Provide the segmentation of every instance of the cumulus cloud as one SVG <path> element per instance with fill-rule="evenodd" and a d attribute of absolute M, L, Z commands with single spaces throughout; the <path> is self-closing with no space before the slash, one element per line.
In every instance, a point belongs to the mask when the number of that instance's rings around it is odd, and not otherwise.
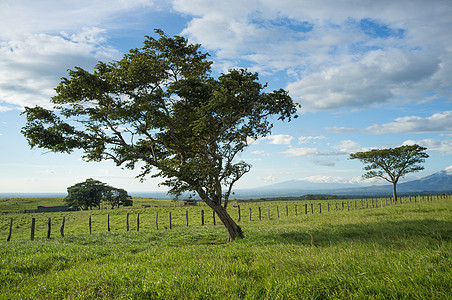
<path fill-rule="evenodd" d="M 194 17 L 182 32 L 193 40 L 214 50 L 216 61 L 221 68 L 243 65 L 260 72 L 285 71 L 291 83 L 286 86 L 290 94 L 302 104 L 304 110 L 311 111 L 352 107 L 361 109 L 382 105 L 389 102 L 424 102 L 440 97 L 446 98 L 450 96 L 452 61 L 451 41 L 449 29 L 452 25 L 452 5 L 446 0 L 428 1 L 361 1 L 358 10 L 354 2 L 339 3 L 329 0 L 312 2 L 287 0 L 275 1 L 259 0 L 249 1 L 175 0 L 174 10 Z"/>
<path fill-rule="evenodd" d="M 351 140 L 343 140 L 337 145 L 331 147 L 337 150 L 341 153 L 347 154 L 357 152 L 370 150 L 368 148 L 364 148 L 358 144 L 358 143 Z"/>
<path fill-rule="evenodd" d="M 54 89 L 57 85 L 61 77 L 66 76 L 66 70 L 75 66 L 91 69 L 100 60 L 108 60 L 118 55 L 117 51 L 110 47 L 103 44 L 105 40 L 104 30 L 97 28 L 88 28 L 76 34 L 65 34 L 57 36 L 44 34 L 35 34 L 22 41 L 18 40 L 13 40 L 0 44 L 0 100 L 12 104 L 22 106 L 45 105 L 49 102 L 49 98 L 54 95 Z"/>
<path fill-rule="evenodd" d="M 298 143 L 300 144 L 304 144 L 313 141 L 321 140 L 326 138 L 326 137 L 322 135 L 320 136 L 303 136 L 298 138 Z"/>
<path fill-rule="evenodd" d="M 349 179 L 348 179 L 341 177 L 330 176 L 320 175 L 312 175 L 314 176 L 303 177 L 305 178 L 300 178 L 300 180 L 309 181 L 309 182 L 318 183 L 349 183 Z"/>
<path fill-rule="evenodd" d="M 328 152 L 323 151 L 317 148 L 300 147 L 300 148 L 293 147 L 281 153 L 286 155 L 288 157 L 308 157 L 323 156 L 327 156 L 342 155 L 346 153 L 332 151 Z"/>
<path fill-rule="evenodd" d="M 107 5 L 104 0 L 67 0 L 63 1 L 53 0 L 44 0 L 40 1 L 28 0 L 22 0 L 20 1 L 2 1 L 0 4 L 0 40 L 18 39 L 22 40 L 33 34 L 40 33 L 46 33 L 52 35 L 58 34 L 62 31 L 73 32 L 79 31 L 81 27 L 97 27 L 103 23 L 107 23 L 120 14 L 124 12 L 147 8 L 155 7 L 154 0 L 135 0 L 131 1 L 117 0 L 109 0 Z M 119 26 L 112 23 L 108 26 Z"/>
<path fill-rule="evenodd" d="M 440 140 L 428 139 L 425 139 L 421 140 L 407 140 L 402 143 L 402 145 L 412 145 L 417 144 L 423 147 L 427 147 L 427 151 L 435 151 L 448 155 L 452 155 L 452 140 Z"/>
<path fill-rule="evenodd" d="M 270 140 L 269 144 L 283 145 L 284 144 L 290 144 L 293 139 L 294 139 L 292 136 L 288 135 L 281 134 L 279 135 L 271 135 L 260 140 Z"/>
<path fill-rule="evenodd" d="M 450 166 L 445 168 L 445 170 L 448 174 L 452 174 L 452 165 Z"/>
<path fill-rule="evenodd" d="M 433 132 L 452 131 L 452 111 L 446 111 L 434 114 L 431 116 L 425 118 L 417 116 L 412 116 L 397 118 L 392 122 L 380 125 L 376 124 L 366 128 L 365 132 L 376 134 L 397 133 L 420 133 Z"/>
<path fill-rule="evenodd" d="M 276 181 L 276 177 L 272 176 L 273 175 L 269 175 L 265 177 L 258 177 L 258 179 L 263 181 L 267 183 L 277 182 Z"/>
<path fill-rule="evenodd" d="M 28 1 L 3 1 L 0 5 L 0 101 L 21 106 L 46 105 L 52 95 L 61 77 L 66 76 L 66 70 L 75 66 L 79 66 L 89 70 L 100 60 L 111 60 L 119 57 L 118 51 L 108 44 L 107 28 L 111 29 L 118 28 L 119 24 L 113 20 L 121 19 L 122 13 L 153 8 L 157 7 L 152 0 L 139 0 L 129 1 L 115 0 L 109 1 L 107 6 L 102 0 L 58 1 L 51 0 L 39 1 Z M 132 21 L 122 20 L 120 26 L 130 25 Z"/>
<path fill-rule="evenodd" d="M 357 132 L 375 134 L 402 133 L 420 133 L 443 132 L 452 131 L 452 111 L 443 111 L 445 112 L 436 113 L 431 116 L 427 117 L 412 116 L 400 117 L 391 122 L 382 124 L 375 124 L 363 129 L 340 127 L 326 127 L 325 129 L 330 132 L 337 133 L 353 133 Z"/>
<path fill-rule="evenodd" d="M 335 162 L 331 160 L 324 160 L 318 159 L 314 159 L 310 161 L 312 162 L 311 163 L 315 165 L 322 166 L 333 167 L 335 166 Z"/>

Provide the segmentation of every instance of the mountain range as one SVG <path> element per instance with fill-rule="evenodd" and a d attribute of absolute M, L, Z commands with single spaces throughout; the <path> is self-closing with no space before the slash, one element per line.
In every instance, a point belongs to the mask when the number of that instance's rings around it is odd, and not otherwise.
<path fill-rule="evenodd" d="M 361 196 L 392 195 L 392 184 L 364 186 L 357 187 L 357 184 L 343 183 L 318 183 L 305 180 L 291 180 L 258 188 L 235 190 L 235 197 L 240 198 L 263 197 L 282 197 L 299 196 L 307 194 L 326 194 L 342 196 Z M 398 194 L 424 194 L 446 192 L 452 193 L 452 173 L 444 170 L 419 179 L 397 184 L 397 188 Z"/>

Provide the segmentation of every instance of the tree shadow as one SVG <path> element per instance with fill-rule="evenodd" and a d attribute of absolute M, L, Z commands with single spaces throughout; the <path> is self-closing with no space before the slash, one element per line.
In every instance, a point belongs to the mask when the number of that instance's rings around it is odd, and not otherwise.
<path fill-rule="evenodd" d="M 324 247 L 346 242 L 377 243 L 385 246 L 390 245 L 394 247 L 404 248 L 411 247 L 418 244 L 432 243 L 437 244 L 443 242 L 452 242 L 452 222 L 429 219 L 423 220 L 395 221 L 362 224 L 362 223 L 339 225 L 311 230 L 304 228 L 287 232 L 270 234 L 265 236 L 266 240 L 271 243 L 282 243 L 321 247 Z"/>

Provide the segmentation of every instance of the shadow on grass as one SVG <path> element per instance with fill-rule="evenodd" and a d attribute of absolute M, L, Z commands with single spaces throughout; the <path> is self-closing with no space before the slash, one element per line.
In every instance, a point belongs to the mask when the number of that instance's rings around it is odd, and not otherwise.
<path fill-rule="evenodd" d="M 426 220 L 397 221 L 363 224 L 351 224 L 321 228 L 313 230 L 304 229 L 294 230 L 287 232 L 270 234 L 265 236 L 266 241 L 273 243 L 281 243 L 305 245 L 320 247 L 328 246 L 340 243 L 357 241 L 362 242 L 377 243 L 383 245 L 390 245 L 401 248 L 411 247 L 414 245 L 425 245 L 425 243 L 435 244 L 452 241 L 452 222 L 424 219 Z"/>

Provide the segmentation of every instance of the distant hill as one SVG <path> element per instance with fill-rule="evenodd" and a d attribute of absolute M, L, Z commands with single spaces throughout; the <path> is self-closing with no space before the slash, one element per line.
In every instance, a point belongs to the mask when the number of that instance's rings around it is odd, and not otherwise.
<path fill-rule="evenodd" d="M 359 187 L 352 184 L 330 183 L 315 183 L 303 180 L 291 180 L 271 185 L 252 189 L 235 190 L 235 196 L 238 198 L 281 197 L 299 196 L 307 194 L 329 194 L 349 196 L 353 196 L 392 195 L 392 185 L 378 185 Z M 452 174 L 444 170 L 430 175 L 417 180 L 401 183 L 397 185 L 397 190 L 399 194 L 420 193 L 432 193 L 447 192 L 452 193 Z"/>

